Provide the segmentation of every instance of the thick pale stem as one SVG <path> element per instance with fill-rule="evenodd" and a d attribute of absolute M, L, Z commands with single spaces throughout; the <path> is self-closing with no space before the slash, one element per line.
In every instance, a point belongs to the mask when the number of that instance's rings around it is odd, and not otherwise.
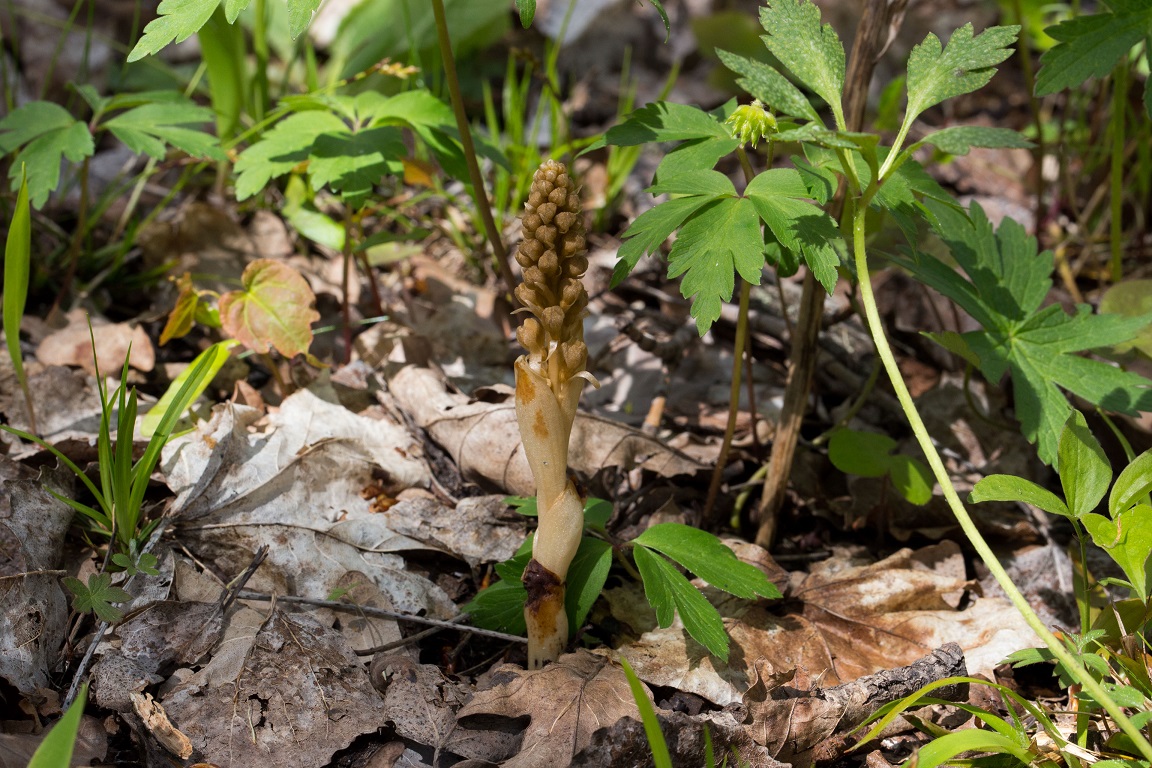
<path fill-rule="evenodd" d="M 1103 688 L 1042 622 L 1008 575 L 975 525 L 959 497 L 907 388 L 885 335 L 870 282 L 865 243 L 867 201 L 861 201 L 853 220 L 853 248 L 859 282 L 861 302 L 877 351 L 900 403 L 948 504 L 966 536 L 991 573 L 1025 621 L 1059 661 L 1069 670 L 1083 687 L 1107 712 L 1147 759 L 1152 760 L 1152 746 Z"/>

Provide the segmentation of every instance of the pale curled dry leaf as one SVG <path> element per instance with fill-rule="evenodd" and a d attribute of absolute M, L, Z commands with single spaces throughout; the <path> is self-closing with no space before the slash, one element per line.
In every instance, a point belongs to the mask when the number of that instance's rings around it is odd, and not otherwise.
<path fill-rule="evenodd" d="M 155 354 L 151 339 L 141 326 L 124 323 L 110 323 L 102 318 L 92 317 L 80 309 L 67 313 L 68 325 L 43 339 L 36 351 L 36 360 L 47 365 L 77 366 L 95 376 L 92 336 L 95 338 L 95 358 L 99 363 L 100 374 L 117 378 L 127 357 L 131 367 L 144 372 L 151 371 L 155 364 Z M 88 321 L 92 323 L 90 337 Z"/>
<path fill-rule="evenodd" d="M 441 378 L 429 369 L 410 366 L 400 370 L 389 383 L 389 388 L 397 403 L 451 455 L 467 479 L 479 481 L 517 495 L 534 495 L 535 487 L 520 441 L 512 390 L 506 387 L 488 388 L 484 402 L 449 392 Z M 607 419 L 578 413 L 572 432 L 568 461 L 570 469 L 589 477 L 606 468 L 631 469 L 638 466 L 666 477 L 695 473 L 706 468 L 702 464 L 637 430 Z"/>
<path fill-rule="evenodd" d="M 141 694 L 133 692 L 131 697 L 134 710 L 141 719 L 148 730 L 165 749 L 181 759 L 186 760 L 192 755 L 193 749 L 192 744 L 186 736 L 173 726 L 162 706 L 154 700 L 150 694 Z"/>
<path fill-rule="evenodd" d="M 515 665 L 503 664 L 490 673 L 490 687 L 478 691 L 458 713 L 457 726 L 449 742 L 449 749 L 466 757 L 497 761 L 507 768 L 531 768 L 568 765 L 574 755 L 589 745 L 593 733 L 625 717 L 638 718 L 639 714 L 622 668 L 604 657 L 580 651 L 561 656 L 557 661 L 540 670 L 526 671 Z M 531 718 L 515 755 L 502 755 L 486 752 L 475 731 L 469 732 L 469 718 L 478 718 L 486 725 L 490 718 Z"/>
<path fill-rule="evenodd" d="M 391 492 L 428 482 L 428 471 L 411 436 L 396 425 L 359 416 L 302 390 L 285 401 L 264 435 L 248 431 L 260 415 L 249 408 L 228 404 L 217 407 L 210 421 L 166 446 L 163 466 L 169 486 L 178 494 L 172 508 L 183 541 L 205 558 L 218 557 L 221 569 L 242 572 L 255 550 L 270 544 L 269 556 L 250 583 L 251 588 L 322 599 L 339 586 L 347 571 L 363 572 L 398 610 L 450 618 L 457 610 L 444 591 L 424 577 L 408 572 L 399 551 L 429 549 L 428 545 L 390 530 L 385 519 L 371 510 L 371 497 L 364 492 L 384 484 Z M 421 518 L 434 500 L 401 501 L 396 513 Z"/>

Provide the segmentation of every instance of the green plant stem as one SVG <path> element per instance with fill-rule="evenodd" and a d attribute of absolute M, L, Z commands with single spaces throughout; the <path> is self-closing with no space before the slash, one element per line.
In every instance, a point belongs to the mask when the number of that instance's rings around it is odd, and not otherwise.
<path fill-rule="evenodd" d="M 733 364 L 731 378 L 730 404 L 724 438 L 710 484 L 702 519 L 711 525 L 715 505 L 733 439 L 739 407 L 741 376 L 743 365 L 742 357 L 744 352 L 748 326 L 748 315 L 750 299 L 750 284 L 744 280 L 740 280 L 739 313 L 733 350 Z"/>
<path fill-rule="evenodd" d="M 256 60 L 256 66 L 254 76 L 253 117 L 257 123 L 263 120 L 270 101 L 268 76 L 269 50 L 267 35 L 267 0 L 255 0 L 255 18 L 253 32 L 253 49 Z"/>
<path fill-rule="evenodd" d="M 860 294 L 870 332 L 894 390 L 947 502 L 968 540 L 1021 616 L 1057 659 L 1075 676 L 1082 686 L 1108 713 L 1146 759 L 1152 760 L 1152 745 L 1101 686 L 1043 623 L 1008 575 L 975 525 L 960 499 L 908 390 L 886 337 L 870 282 L 865 241 L 866 228 L 865 217 L 868 202 L 878 187 L 874 182 L 858 203 L 853 221 L 853 247 L 855 264 L 859 278 Z"/>
<path fill-rule="evenodd" d="M 500 232 L 495 223 L 480 170 L 463 102 L 449 35 L 443 0 L 432 0 L 432 4 L 437 31 L 437 37 L 448 88 L 473 191 L 473 197 L 489 242 L 509 294 L 515 302 L 513 292 L 517 282 L 511 269 L 507 252 L 504 246 Z"/>
<path fill-rule="evenodd" d="M 1112 132 L 1112 144 L 1110 178 L 1110 241 L 1111 257 L 1110 266 L 1111 278 L 1114 283 L 1119 282 L 1123 275 L 1122 265 L 1123 243 L 1122 217 L 1125 143 L 1126 106 L 1128 86 L 1128 69 L 1127 56 L 1123 56 L 1113 71 L 1113 85 L 1111 118 Z"/>

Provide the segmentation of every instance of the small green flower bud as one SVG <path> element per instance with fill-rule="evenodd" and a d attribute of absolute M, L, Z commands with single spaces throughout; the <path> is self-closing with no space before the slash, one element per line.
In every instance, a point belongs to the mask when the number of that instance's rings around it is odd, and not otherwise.
<path fill-rule="evenodd" d="M 749 144 L 754 148 L 760 139 L 776 133 L 777 129 L 776 119 L 764 106 L 759 100 L 754 100 L 751 104 L 739 106 L 725 122 L 729 125 L 733 135 L 743 144 Z"/>

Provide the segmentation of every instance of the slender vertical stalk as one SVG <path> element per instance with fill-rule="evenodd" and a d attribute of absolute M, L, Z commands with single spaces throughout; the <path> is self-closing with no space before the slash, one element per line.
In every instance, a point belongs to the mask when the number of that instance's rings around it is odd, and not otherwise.
<path fill-rule="evenodd" d="M 1032 58 L 1033 52 L 1029 27 L 1025 18 L 1022 0 L 1012 0 L 1014 20 L 1020 27 L 1018 42 L 1018 52 L 1024 84 L 1029 95 L 1031 118 L 1036 136 L 1033 149 L 1033 172 L 1035 176 L 1035 186 L 1034 233 L 1039 233 L 1044 222 L 1045 204 L 1044 200 L 1045 180 L 1042 166 L 1046 151 L 1044 132 L 1044 123 L 1041 113 L 1041 101 L 1035 94 L 1035 82 Z"/>
<path fill-rule="evenodd" d="M 975 525 L 959 497 L 937 450 L 908 390 L 885 334 L 870 281 L 865 243 L 867 199 L 876 188 L 875 182 L 856 210 L 852 226 L 854 259 L 859 280 L 860 296 L 868 326 L 883 365 L 906 417 L 949 506 L 966 537 L 1014 606 L 1029 626 L 1085 689 L 1108 713 L 1146 759 L 1152 760 L 1152 745 L 1103 688 L 1043 623 L 1008 575 Z"/>
<path fill-rule="evenodd" d="M 712 521 L 715 503 L 718 496 L 735 429 L 739 407 L 742 368 L 748 327 L 748 315 L 750 299 L 750 285 L 747 281 L 740 279 L 739 312 L 733 349 L 733 362 L 731 378 L 730 403 L 723 442 L 712 477 L 704 510 L 703 519 L 708 522 Z"/>
<path fill-rule="evenodd" d="M 502 239 L 501 234 L 495 223 L 479 166 L 463 102 L 449 35 L 443 0 L 432 0 L 438 42 L 453 109 L 473 191 L 473 198 L 502 277 L 509 292 L 514 290 L 516 283 Z"/>
<path fill-rule="evenodd" d="M 1122 262 L 1123 252 L 1123 242 L 1122 213 L 1124 193 L 1123 187 L 1128 81 L 1128 65 L 1127 56 L 1123 56 L 1114 70 L 1112 80 L 1113 85 L 1111 118 L 1112 136 L 1112 145 L 1110 175 L 1110 275 L 1113 282 L 1119 282 L 1123 276 Z"/>

